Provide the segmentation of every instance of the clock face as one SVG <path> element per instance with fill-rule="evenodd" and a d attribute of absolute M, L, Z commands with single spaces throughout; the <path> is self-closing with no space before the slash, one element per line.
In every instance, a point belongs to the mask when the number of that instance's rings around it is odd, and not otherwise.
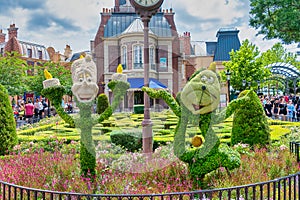
<path fill-rule="evenodd" d="M 149 7 L 155 5 L 156 4 L 161 0 L 134 0 L 136 3 L 140 5 L 145 7 Z"/>

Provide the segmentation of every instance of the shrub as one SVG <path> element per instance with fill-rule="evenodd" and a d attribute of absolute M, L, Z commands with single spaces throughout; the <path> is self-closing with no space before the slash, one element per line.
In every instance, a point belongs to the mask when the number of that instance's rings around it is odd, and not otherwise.
<path fill-rule="evenodd" d="M 7 90 L 0 83 L 0 114 L 1 118 L 0 129 L 0 155 L 5 155 L 6 151 L 11 149 L 15 145 L 18 143 L 16 131 L 16 124 L 14 119 L 13 110 L 9 100 L 9 96 Z"/>
<path fill-rule="evenodd" d="M 144 112 L 144 105 L 134 105 L 133 110 L 134 108 L 134 114 L 143 114 Z"/>
<path fill-rule="evenodd" d="M 97 99 L 97 113 L 100 114 L 104 112 L 107 107 L 108 109 L 109 103 L 107 96 L 104 94 L 100 94 Z"/>
<path fill-rule="evenodd" d="M 246 90 L 240 93 L 239 98 L 243 97 L 243 96 L 247 95 L 249 99 L 246 103 L 241 104 L 236 111 L 233 118 L 232 132 L 231 141 L 232 145 L 240 143 L 249 144 L 250 146 L 259 145 L 265 146 L 270 143 L 270 131 L 267 119 L 260 101 L 255 92 L 251 90 Z"/>
<path fill-rule="evenodd" d="M 111 140 L 113 144 L 119 145 L 123 147 L 129 151 L 132 152 L 136 151 L 142 148 L 142 133 L 143 132 L 130 130 L 126 131 L 121 131 L 117 130 L 119 131 L 112 131 L 110 135 Z"/>

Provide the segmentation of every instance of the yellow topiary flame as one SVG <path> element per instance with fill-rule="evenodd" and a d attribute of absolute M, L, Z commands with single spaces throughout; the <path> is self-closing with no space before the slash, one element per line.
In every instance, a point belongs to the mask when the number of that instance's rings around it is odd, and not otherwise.
<path fill-rule="evenodd" d="M 122 64 L 119 64 L 117 68 L 117 73 L 122 74 L 123 70 Z"/>
<path fill-rule="evenodd" d="M 46 68 L 44 71 L 44 75 L 47 80 L 50 79 L 52 79 L 52 75 L 50 73 Z"/>

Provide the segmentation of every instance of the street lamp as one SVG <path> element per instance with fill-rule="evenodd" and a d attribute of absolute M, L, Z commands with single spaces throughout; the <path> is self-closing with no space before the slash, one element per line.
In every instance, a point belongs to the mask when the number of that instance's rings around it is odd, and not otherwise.
<path fill-rule="evenodd" d="M 230 78 L 231 74 L 229 70 L 227 70 L 226 75 L 227 79 L 228 93 L 228 102 L 230 102 Z"/>
<path fill-rule="evenodd" d="M 134 0 L 130 0 L 131 5 L 135 8 L 136 13 L 140 16 L 144 26 L 143 30 L 144 34 L 144 85 L 145 87 L 149 87 L 149 25 L 151 17 L 156 14 L 161 6 L 164 0 L 154 0 L 148 1 Z M 143 133 L 143 153 L 152 153 L 153 149 L 153 141 L 152 128 L 152 124 L 150 116 L 150 97 L 146 94 L 148 93 L 144 92 L 144 120 L 142 121 Z"/>
<path fill-rule="evenodd" d="M 257 94 L 258 93 L 260 92 L 260 80 L 257 80 L 258 90 Z"/>
<path fill-rule="evenodd" d="M 251 82 L 249 80 L 248 84 L 249 90 L 251 86 Z"/>
<path fill-rule="evenodd" d="M 242 85 L 244 90 L 246 85 L 246 80 L 242 80 Z"/>

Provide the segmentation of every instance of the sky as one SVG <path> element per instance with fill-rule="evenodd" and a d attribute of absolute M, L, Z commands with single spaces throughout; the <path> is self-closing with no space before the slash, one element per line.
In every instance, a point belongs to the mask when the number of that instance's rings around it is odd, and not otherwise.
<path fill-rule="evenodd" d="M 90 41 L 94 39 L 100 23 L 100 14 L 103 8 L 113 8 L 114 4 L 114 0 L 20 0 L 2 0 L 0 8 L 0 28 L 2 28 L 4 33 L 7 33 L 7 29 L 12 22 L 19 28 L 18 33 L 18 39 L 29 42 L 40 44 L 47 47 L 52 46 L 57 51 L 63 53 L 66 45 L 70 45 L 74 53 L 90 49 Z M 281 42 L 278 40 L 264 40 L 262 35 L 256 36 L 257 31 L 253 28 L 249 28 L 249 0 L 165 0 L 162 6 L 163 10 L 172 8 L 175 13 L 175 21 L 179 35 L 184 33 L 183 32 L 187 31 L 191 33 L 192 40 L 197 41 L 217 41 L 216 34 L 220 28 L 236 28 L 240 30 L 239 35 L 240 41 L 247 39 L 258 47 L 261 53 L 272 47 L 277 42 Z M 290 51 L 295 51 L 297 45 L 293 44 L 285 47 Z"/>

